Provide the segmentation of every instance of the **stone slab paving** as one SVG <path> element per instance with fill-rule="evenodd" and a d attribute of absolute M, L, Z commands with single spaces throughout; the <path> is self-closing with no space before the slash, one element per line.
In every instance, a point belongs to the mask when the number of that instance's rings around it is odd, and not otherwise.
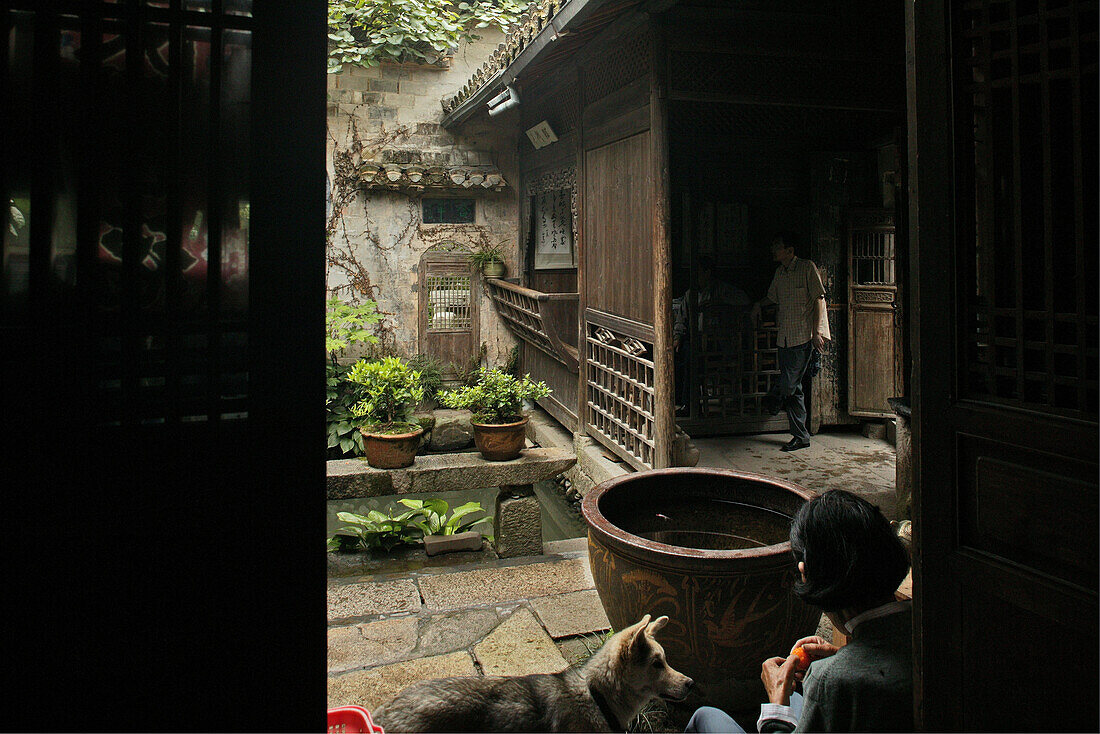
<path fill-rule="evenodd" d="M 537 598 L 531 600 L 532 608 L 551 637 L 557 639 L 606 630 L 611 626 L 599 598 L 598 593 L 594 590 L 584 590 L 571 593 Z"/>
<path fill-rule="evenodd" d="M 386 613 L 403 613 L 419 611 L 421 604 L 421 595 L 412 579 L 400 579 L 390 581 L 355 583 L 328 583 L 328 616 L 330 621 L 375 615 Z"/>
<path fill-rule="evenodd" d="M 434 610 L 456 609 L 485 604 L 493 604 L 595 588 L 586 557 L 558 561 L 479 569 L 421 576 L 418 581 L 427 608 Z"/>
<path fill-rule="evenodd" d="M 481 642 L 473 647 L 474 655 L 485 675 L 523 675 L 535 673 L 555 673 L 564 669 L 569 665 L 550 637 L 527 607 L 520 607 Z"/>
<path fill-rule="evenodd" d="M 810 448 L 794 452 L 782 452 L 778 449 L 789 440 L 789 434 L 768 434 L 700 439 L 693 440 L 700 453 L 699 466 L 728 467 L 782 478 L 818 492 L 836 488 L 849 490 L 879 506 L 887 517 L 893 519 L 896 512 L 896 454 L 893 446 L 883 439 L 869 438 L 855 432 L 828 431 L 812 436 Z"/>
<path fill-rule="evenodd" d="M 366 623 L 342 627 L 330 628 L 328 634 L 328 663 L 330 672 L 340 672 L 409 658 L 418 644 L 418 627 L 417 618 L 412 616 L 381 619 Z"/>
<path fill-rule="evenodd" d="M 328 707 L 357 704 L 372 711 L 390 701 L 395 695 L 406 687 L 421 680 L 453 676 L 471 676 L 479 674 L 469 652 L 462 651 L 444 655 L 412 659 L 405 661 L 337 675 L 330 675 L 328 679 Z"/>

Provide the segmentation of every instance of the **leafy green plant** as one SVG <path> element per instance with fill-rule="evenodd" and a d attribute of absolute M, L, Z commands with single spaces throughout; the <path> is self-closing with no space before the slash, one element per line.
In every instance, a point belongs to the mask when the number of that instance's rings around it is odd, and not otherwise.
<path fill-rule="evenodd" d="M 424 534 L 418 523 L 423 517 L 423 511 L 412 510 L 393 516 L 372 509 L 366 516 L 348 512 L 339 512 L 336 518 L 347 524 L 328 539 L 327 547 L 330 552 L 349 552 L 362 548 L 368 550 L 381 549 L 387 551 L 400 545 L 414 544 Z"/>
<path fill-rule="evenodd" d="M 377 303 L 370 299 L 358 304 L 345 303 L 338 297 L 332 297 L 326 301 L 326 350 L 332 363 L 335 365 L 348 348 L 355 344 L 376 344 L 379 340 L 370 327 L 382 320 L 382 315 L 378 312 Z"/>
<path fill-rule="evenodd" d="M 443 379 L 443 365 L 437 358 L 430 354 L 422 353 L 416 355 L 408 360 L 409 366 L 421 373 L 421 384 L 424 389 L 425 398 L 432 399 L 436 397 L 442 385 Z"/>
<path fill-rule="evenodd" d="M 455 3 L 451 0 L 328 0 L 329 73 L 340 73 L 346 63 L 368 67 L 383 61 L 397 62 L 437 63 L 462 43 L 478 39 L 477 30 L 494 26 L 505 32 L 520 19 L 529 4 L 527 0 L 477 0 Z"/>
<path fill-rule="evenodd" d="M 425 535 L 441 535 L 445 536 L 457 534 L 469 530 L 476 525 L 490 522 L 489 517 L 469 518 L 470 513 L 485 512 L 479 502 L 468 502 L 453 509 L 448 517 L 449 505 L 445 500 L 435 498 L 427 500 L 400 499 L 399 502 L 415 511 L 423 512 L 423 520 L 415 523 Z"/>
<path fill-rule="evenodd" d="M 464 386 L 452 391 L 444 391 L 439 394 L 440 403 L 451 408 L 472 410 L 475 422 L 489 424 L 506 424 L 521 420 L 523 402 L 527 400 L 534 401 L 548 396 L 552 391 L 542 381 L 532 381 L 529 375 L 517 378 L 497 368 L 481 368 L 477 383 L 471 386 Z"/>
<path fill-rule="evenodd" d="M 357 456 L 363 453 L 362 435 L 359 430 L 360 423 L 350 409 L 363 398 L 361 387 L 344 379 L 352 366 L 329 363 L 327 367 L 326 386 L 326 422 L 328 458 L 335 459 Z"/>
<path fill-rule="evenodd" d="M 466 531 L 479 524 L 490 522 L 489 517 L 471 518 L 472 513 L 485 512 L 479 502 L 468 502 L 453 509 L 448 517 L 449 505 L 445 500 L 435 498 L 427 500 L 402 499 L 398 501 L 410 509 L 396 515 L 373 510 L 364 515 L 346 512 L 337 513 L 337 519 L 347 524 L 328 539 L 327 548 L 329 552 L 351 552 L 359 549 L 388 551 L 400 545 L 414 544 L 426 535 L 452 535 Z M 493 536 L 487 536 L 491 542 Z"/>
<path fill-rule="evenodd" d="M 372 328 L 382 317 L 374 300 L 367 300 L 359 304 L 344 303 L 339 297 L 332 297 L 326 303 L 326 414 L 327 447 L 328 457 L 335 459 L 361 455 L 363 451 L 362 436 L 359 431 L 359 423 L 352 412 L 352 407 L 363 399 L 362 387 L 345 380 L 352 367 L 340 363 L 339 359 L 353 344 L 373 346 L 379 341 Z"/>
<path fill-rule="evenodd" d="M 503 249 L 504 245 L 503 241 L 498 243 L 483 243 L 478 245 L 468 252 L 468 260 L 475 268 L 480 269 L 487 265 L 497 262 L 503 262 L 504 258 Z"/>
<path fill-rule="evenodd" d="M 478 349 L 472 352 L 466 363 L 461 365 L 452 363 L 451 367 L 456 376 L 457 380 L 463 385 L 474 385 L 478 380 L 482 363 L 486 356 L 487 352 L 487 345 L 483 342 Z"/>
<path fill-rule="evenodd" d="M 383 431 L 397 430 L 408 427 L 412 412 L 424 397 L 424 389 L 421 383 L 421 374 L 398 357 L 386 357 L 378 361 L 372 362 L 361 361 L 356 363 L 346 376 L 347 381 L 362 387 L 363 398 L 351 407 L 352 414 L 374 428 Z"/>

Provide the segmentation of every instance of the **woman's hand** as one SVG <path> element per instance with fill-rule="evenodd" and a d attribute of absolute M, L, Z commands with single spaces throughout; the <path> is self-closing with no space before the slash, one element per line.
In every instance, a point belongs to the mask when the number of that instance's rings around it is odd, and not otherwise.
<path fill-rule="evenodd" d="M 785 705 L 790 705 L 790 696 L 796 681 L 796 667 L 797 657 L 793 654 L 786 658 L 778 657 L 770 658 L 763 663 L 761 677 L 771 703 Z"/>
<path fill-rule="evenodd" d="M 820 636 L 815 635 L 799 639 L 792 648 L 793 655 L 793 648 L 802 647 L 805 653 L 813 660 L 824 658 L 835 654 L 840 648 L 830 643 Z"/>

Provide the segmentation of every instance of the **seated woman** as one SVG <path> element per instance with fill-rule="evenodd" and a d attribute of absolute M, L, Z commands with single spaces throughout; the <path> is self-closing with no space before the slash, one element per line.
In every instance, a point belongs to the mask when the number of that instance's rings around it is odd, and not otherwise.
<path fill-rule="evenodd" d="M 794 643 L 812 658 L 808 671 L 800 672 L 794 649 L 787 658 L 775 657 L 763 662 L 761 677 L 771 703 L 763 704 L 757 726 L 759 732 L 820 731 L 913 731 L 911 602 L 895 602 L 894 592 L 907 574 L 909 563 L 907 551 L 877 507 L 846 491 L 830 490 L 802 506 L 793 521 L 789 540 L 802 578 L 793 591 L 806 602 L 823 610 L 836 628 L 846 631 L 851 639 L 840 649 L 814 635 Z M 702 707 L 693 714 L 686 732 L 745 732 L 732 718 L 718 708 Z M 800 680 L 804 696 L 793 692 Z"/>

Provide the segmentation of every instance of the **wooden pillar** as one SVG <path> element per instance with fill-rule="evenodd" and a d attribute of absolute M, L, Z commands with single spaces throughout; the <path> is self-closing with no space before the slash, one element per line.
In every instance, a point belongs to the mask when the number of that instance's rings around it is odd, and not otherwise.
<path fill-rule="evenodd" d="M 654 300 L 654 438 L 655 446 L 653 468 L 665 468 L 671 465 L 672 445 L 675 433 L 674 367 L 672 343 L 671 283 L 670 179 L 668 147 L 667 62 L 664 29 L 659 20 L 653 19 L 650 28 L 653 38 L 650 74 L 650 133 L 652 156 L 651 168 L 654 218 L 652 232 Z"/>
<path fill-rule="evenodd" d="M 574 245 L 576 249 L 578 304 L 577 312 L 578 386 L 576 411 L 577 419 L 576 436 L 587 436 L 587 330 L 585 316 L 587 305 L 587 297 L 585 213 L 587 195 L 586 184 L 584 112 L 585 97 L 583 86 L 583 75 L 579 67 L 574 67 L 574 91 L 577 98 L 576 160 L 577 214 L 577 226 Z"/>

